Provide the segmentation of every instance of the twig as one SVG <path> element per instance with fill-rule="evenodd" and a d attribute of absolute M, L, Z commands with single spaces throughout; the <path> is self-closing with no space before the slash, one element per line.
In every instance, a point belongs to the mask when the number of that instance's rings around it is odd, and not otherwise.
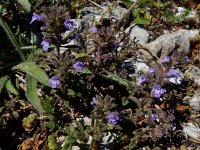
<path fill-rule="evenodd" d="M 138 43 L 138 48 L 141 49 L 142 49 L 149 53 L 153 59 L 154 62 L 155 60 L 155 62 L 159 67 L 160 65 L 159 58 L 151 52 L 151 50 L 145 47 Z"/>
<path fill-rule="evenodd" d="M 91 0 L 87 0 L 92 3 L 98 7 L 102 9 L 105 9 L 103 7 L 96 3 Z"/>
<path fill-rule="evenodd" d="M 124 14 L 119 20 L 116 24 L 115 27 L 117 31 L 120 29 L 123 21 L 128 15 L 132 10 L 138 2 L 138 0 L 136 1 L 132 4 L 132 6 L 127 10 L 128 11 L 124 13 Z"/>

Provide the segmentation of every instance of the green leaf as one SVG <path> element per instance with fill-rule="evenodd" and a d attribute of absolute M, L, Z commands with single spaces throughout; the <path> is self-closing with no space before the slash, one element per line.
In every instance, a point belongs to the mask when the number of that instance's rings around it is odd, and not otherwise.
<path fill-rule="evenodd" d="M 104 78 L 115 81 L 116 82 L 120 85 L 124 86 L 125 88 L 126 86 L 127 91 L 133 91 L 134 88 L 131 82 L 116 75 L 106 70 L 103 70 L 99 75 Z"/>
<path fill-rule="evenodd" d="M 28 13 L 31 11 L 31 2 L 30 4 L 29 0 L 17 0 L 18 3 L 22 6 L 24 10 Z"/>
<path fill-rule="evenodd" d="M 28 100 L 39 113 L 44 113 L 44 110 L 38 95 L 37 92 L 37 80 L 31 76 L 29 75 L 27 75 L 26 78 L 26 89 L 25 94 Z"/>
<path fill-rule="evenodd" d="M 70 96 L 75 96 L 76 92 L 75 94 L 74 90 L 70 89 L 67 90 L 67 95 Z"/>
<path fill-rule="evenodd" d="M 25 63 L 21 63 L 18 65 L 13 67 L 12 69 L 14 70 L 18 69 L 16 70 L 20 70 L 28 74 L 29 75 L 30 75 L 36 79 L 41 83 L 47 86 L 50 86 L 48 80 L 49 82 L 49 77 L 47 75 L 38 65 L 33 62 L 23 62 Z"/>
<path fill-rule="evenodd" d="M 129 7 L 134 3 L 130 0 L 122 0 L 118 1 L 124 4 L 125 5 L 127 6 L 125 7 Z"/>
<path fill-rule="evenodd" d="M 64 147 L 63 145 L 62 150 L 72 150 L 72 145 L 75 141 L 74 137 L 75 131 L 75 127 L 71 124 L 69 128 L 69 135 L 65 137 L 64 142 Z"/>
<path fill-rule="evenodd" d="M 57 142 L 56 141 L 55 137 L 53 135 L 49 135 L 48 138 L 48 144 L 49 150 L 58 150 L 59 148 L 59 146 Z"/>
<path fill-rule="evenodd" d="M 16 89 L 13 84 L 12 85 L 11 79 L 9 79 L 6 84 L 6 89 L 11 93 L 16 94 L 14 95 L 19 95 L 18 91 Z"/>
<path fill-rule="evenodd" d="M 8 80 L 9 76 L 7 75 L 0 77 L 0 94 L 5 85 Z"/>
<path fill-rule="evenodd" d="M 125 106 L 129 104 L 129 101 L 126 99 L 122 99 L 122 105 Z"/>
<path fill-rule="evenodd" d="M 82 71 L 83 74 L 91 74 L 92 73 L 88 68 L 84 68 Z"/>
<path fill-rule="evenodd" d="M 149 12 L 147 11 L 143 12 L 139 12 L 134 20 L 134 21 L 136 24 L 149 25 L 151 22 L 151 16 Z M 136 15 L 135 12 L 134 13 L 133 11 L 134 15 Z"/>
<path fill-rule="evenodd" d="M 75 28 L 74 30 L 68 31 L 65 32 L 62 38 L 62 41 L 66 40 L 68 38 L 77 31 Z"/>
<path fill-rule="evenodd" d="M 20 46 L 15 38 L 15 37 L 11 30 L 7 24 L 3 19 L 1 15 L 0 16 L 0 27 L 1 25 L 3 29 L 6 33 L 6 34 L 13 45 L 20 56 L 20 59 L 21 57 L 22 61 L 25 61 L 25 57 L 22 50 L 21 50 Z"/>

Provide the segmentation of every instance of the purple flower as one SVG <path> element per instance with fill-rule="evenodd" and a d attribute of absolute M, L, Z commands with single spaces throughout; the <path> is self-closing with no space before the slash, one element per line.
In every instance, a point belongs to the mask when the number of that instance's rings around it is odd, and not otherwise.
<path fill-rule="evenodd" d="M 96 99 L 97 98 L 93 97 L 91 102 L 89 103 L 94 106 L 96 103 Z"/>
<path fill-rule="evenodd" d="M 53 76 L 49 81 L 49 83 L 52 89 L 53 88 L 57 88 L 60 83 L 59 78 L 58 76 Z"/>
<path fill-rule="evenodd" d="M 75 22 L 69 19 L 67 19 L 64 23 L 64 25 L 67 29 L 68 30 L 70 31 L 74 29 L 75 28 L 74 25 L 75 27 Z"/>
<path fill-rule="evenodd" d="M 116 122 L 120 120 L 119 116 L 111 113 L 109 114 L 108 115 L 108 123 L 114 125 L 115 125 L 118 123 Z"/>
<path fill-rule="evenodd" d="M 175 77 L 176 78 L 181 76 L 179 72 L 178 71 L 174 69 L 170 69 L 167 73 L 167 76 L 170 77 Z"/>
<path fill-rule="evenodd" d="M 48 50 L 51 46 L 50 40 L 43 40 L 41 44 L 44 51 L 47 52 Z"/>
<path fill-rule="evenodd" d="M 185 56 L 183 59 L 183 63 L 186 64 L 190 61 L 189 60 L 188 56 Z"/>
<path fill-rule="evenodd" d="M 82 71 L 84 66 L 83 62 L 79 61 L 76 61 L 73 65 L 74 70 L 75 69 L 79 72 L 81 72 Z"/>
<path fill-rule="evenodd" d="M 112 46 L 115 48 L 117 48 L 119 45 L 119 43 L 117 42 L 112 42 Z"/>
<path fill-rule="evenodd" d="M 97 27 L 93 26 L 88 30 L 93 33 L 97 33 L 98 32 Z"/>
<path fill-rule="evenodd" d="M 71 35 L 71 37 L 73 40 L 77 40 L 78 38 L 78 37 L 77 33 L 75 33 Z"/>
<path fill-rule="evenodd" d="M 170 57 L 168 56 L 164 56 L 162 59 L 162 63 L 164 63 L 164 64 L 169 62 L 170 61 Z"/>
<path fill-rule="evenodd" d="M 155 75 L 156 71 L 156 68 L 150 68 L 149 67 L 148 74 L 152 76 Z"/>
<path fill-rule="evenodd" d="M 165 89 L 161 88 L 161 86 L 157 84 L 152 88 L 151 93 L 152 93 L 154 97 L 159 98 L 160 97 L 166 92 Z"/>
<path fill-rule="evenodd" d="M 151 118 L 154 122 L 158 117 L 158 115 L 156 114 L 151 114 Z"/>
<path fill-rule="evenodd" d="M 40 15 L 34 12 L 31 20 L 29 24 L 31 24 L 35 21 L 42 21 L 43 17 Z"/>
<path fill-rule="evenodd" d="M 139 86 L 144 82 L 148 82 L 148 79 L 144 76 L 146 75 L 142 75 L 136 79 L 136 85 Z"/>

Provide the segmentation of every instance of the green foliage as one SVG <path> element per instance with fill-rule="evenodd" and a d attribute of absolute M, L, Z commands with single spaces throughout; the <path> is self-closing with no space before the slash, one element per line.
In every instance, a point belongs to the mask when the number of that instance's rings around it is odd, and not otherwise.
<path fill-rule="evenodd" d="M 39 113 L 44 113 L 44 109 L 42 105 L 38 95 L 37 92 L 37 80 L 31 76 L 29 75 L 27 75 L 26 78 L 26 91 L 25 93 L 28 100 Z"/>
<path fill-rule="evenodd" d="M 33 62 L 23 62 L 25 63 L 21 63 L 16 66 L 15 66 L 11 69 L 16 70 L 20 70 L 24 72 L 29 75 L 30 75 L 36 79 L 41 83 L 47 86 L 50 86 L 48 82 L 49 81 L 49 77 L 47 75 L 38 65 Z"/>
<path fill-rule="evenodd" d="M 10 28 L 4 20 L 1 15 L 0 13 L 0 26 L 2 26 L 2 27 L 6 33 L 9 39 L 13 45 L 20 56 L 20 59 L 21 57 L 22 61 L 25 61 L 25 57 L 22 50 L 21 50 L 20 46 L 15 38 L 15 37 Z"/>
<path fill-rule="evenodd" d="M 17 1 L 23 8 L 27 13 L 30 13 L 31 11 L 31 2 L 30 4 L 29 0 L 17 0 Z"/>
<path fill-rule="evenodd" d="M 11 79 L 7 81 L 6 85 L 6 89 L 11 93 L 16 94 L 14 95 L 19 95 L 19 93 L 14 86 L 11 81 Z"/>
<path fill-rule="evenodd" d="M 135 18 L 134 21 L 135 23 L 145 25 L 149 25 L 151 22 L 151 16 L 149 11 L 143 9 L 137 8 L 133 10 L 132 13 Z"/>
<path fill-rule="evenodd" d="M 173 11 L 165 11 L 163 15 L 166 21 L 168 22 L 172 22 L 181 24 L 185 23 L 185 22 L 187 19 L 187 17 L 190 12 L 190 10 L 186 9 L 184 12 L 179 15 L 175 15 L 177 14 Z"/>
<path fill-rule="evenodd" d="M 48 138 L 48 146 L 49 150 L 58 150 L 59 148 L 58 142 L 57 144 L 55 137 L 53 136 L 55 135 L 49 135 Z"/>
<path fill-rule="evenodd" d="M 134 88 L 130 81 L 129 81 L 118 76 L 106 70 L 105 70 L 101 72 L 100 76 L 102 76 L 102 77 L 116 82 L 120 85 L 126 87 L 127 91 L 130 92 L 128 91 L 133 91 Z"/>
<path fill-rule="evenodd" d="M 155 0 L 138 0 L 137 2 L 137 6 L 133 8 L 132 13 L 132 14 L 134 18 L 133 22 L 135 22 L 137 24 L 145 25 L 149 25 L 151 22 L 151 15 L 150 11 L 145 8 L 146 7 L 150 7 L 163 8 L 167 5 L 166 4 L 159 2 L 158 2 Z M 129 8 L 133 3 L 132 1 L 128 0 L 121 0 L 121 2 L 127 6 Z"/>
<path fill-rule="evenodd" d="M 9 76 L 7 75 L 0 77 L 0 92 L 1 94 L 2 90 L 6 84 L 9 78 Z"/>
<path fill-rule="evenodd" d="M 71 150 L 72 149 L 72 145 L 75 141 L 74 135 L 75 133 L 75 128 L 72 123 L 71 125 L 70 123 L 69 130 L 68 128 L 69 135 L 65 137 L 64 142 L 64 146 L 63 144 L 62 150 Z"/>

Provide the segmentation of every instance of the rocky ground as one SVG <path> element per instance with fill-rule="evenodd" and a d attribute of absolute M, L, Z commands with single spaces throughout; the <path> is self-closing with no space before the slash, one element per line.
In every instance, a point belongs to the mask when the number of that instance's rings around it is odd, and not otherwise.
<path fill-rule="evenodd" d="M 35 62 L 50 76 L 57 73 L 59 77 L 59 86 L 53 90 L 41 85 L 37 85 L 37 93 L 42 101 L 46 113 L 40 111 L 29 99 L 26 92 L 27 72 L 22 69 L 14 72 L 12 67 L 19 63 L 17 54 L 7 49 L 13 49 L 8 39 L 3 38 L 8 34 L 1 27 L 0 32 L 0 49 L 1 53 L 0 62 L 1 80 L 0 91 L 0 149 L 4 150 L 55 149 L 72 150 L 99 149 L 105 150 L 132 149 L 146 150 L 150 149 L 183 150 L 198 150 L 200 146 L 200 57 L 200 35 L 199 31 L 200 23 L 200 2 L 196 0 L 182 0 L 178 1 L 162 0 L 148 0 L 90 1 L 81 1 L 70 1 L 70 4 L 65 1 L 51 1 L 38 3 L 33 0 L 34 10 L 28 14 L 24 11 L 20 1 L 14 2 L 0 2 L 5 9 L 1 16 L 9 25 L 22 49 L 28 46 L 39 46 L 44 51 Z M 47 19 L 43 23 L 44 30 L 34 31 L 41 27 L 41 20 L 33 20 L 32 16 L 33 12 L 40 14 L 44 19 L 56 12 L 61 13 L 63 8 L 50 8 L 54 4 L 61 4 L 68 8 L 70 5 L 71 11 L 64 11 L 75 25 L 74 32 L 68 31 L 60 33 L 61 39 L 58 55 L 54 53 L 57 45 L 53 43 L 55 39 L 51 39 L 56 34 L 52 34 Z M 68 71 L 63 73 L 66 66 L 71 66 L 75 58 L 84 61 L 84 65 L 87 70 L 82 72 L 82 68 L 72 67 Z M 46 50 L 40 45 L 42 37 L 50 39 L 54 46 Z M 5 84 L 9 78 L 15 83 L 16 91 L 9 84 Z M 75 31 L 77 38 L 69 38 Z M 155 88 L 155 83 L 159 83 L 163 87 Z M 28 42 L 21 41 L 23 35 Z M 155 72 L 148 72 L 153 68 L 157 68 Z M 11 59 L 15 64 L 4 65 L 9 63 Z M 52 65 L 54 59 L 57 66 Z M 16 19 L 16 11 L 18 16 L 23 16 Z M 122 100 L 117 103 L 114 99 Z M 130 84 L 134 85 L 133 91 Z M 30 36 L 31 30 L 34 36 Z M 9 9 L 15 7 L 14 11 Z M 80 84 L 77 78 L 81 79 Z M 71 61 L 66 62 L 67 58 Z M 31 18 L 34 23 L 30 22 Z M 81 87 L 85 86 L 86 90 Z M 19 22 L 23 20 L 25 23 Z"/>

